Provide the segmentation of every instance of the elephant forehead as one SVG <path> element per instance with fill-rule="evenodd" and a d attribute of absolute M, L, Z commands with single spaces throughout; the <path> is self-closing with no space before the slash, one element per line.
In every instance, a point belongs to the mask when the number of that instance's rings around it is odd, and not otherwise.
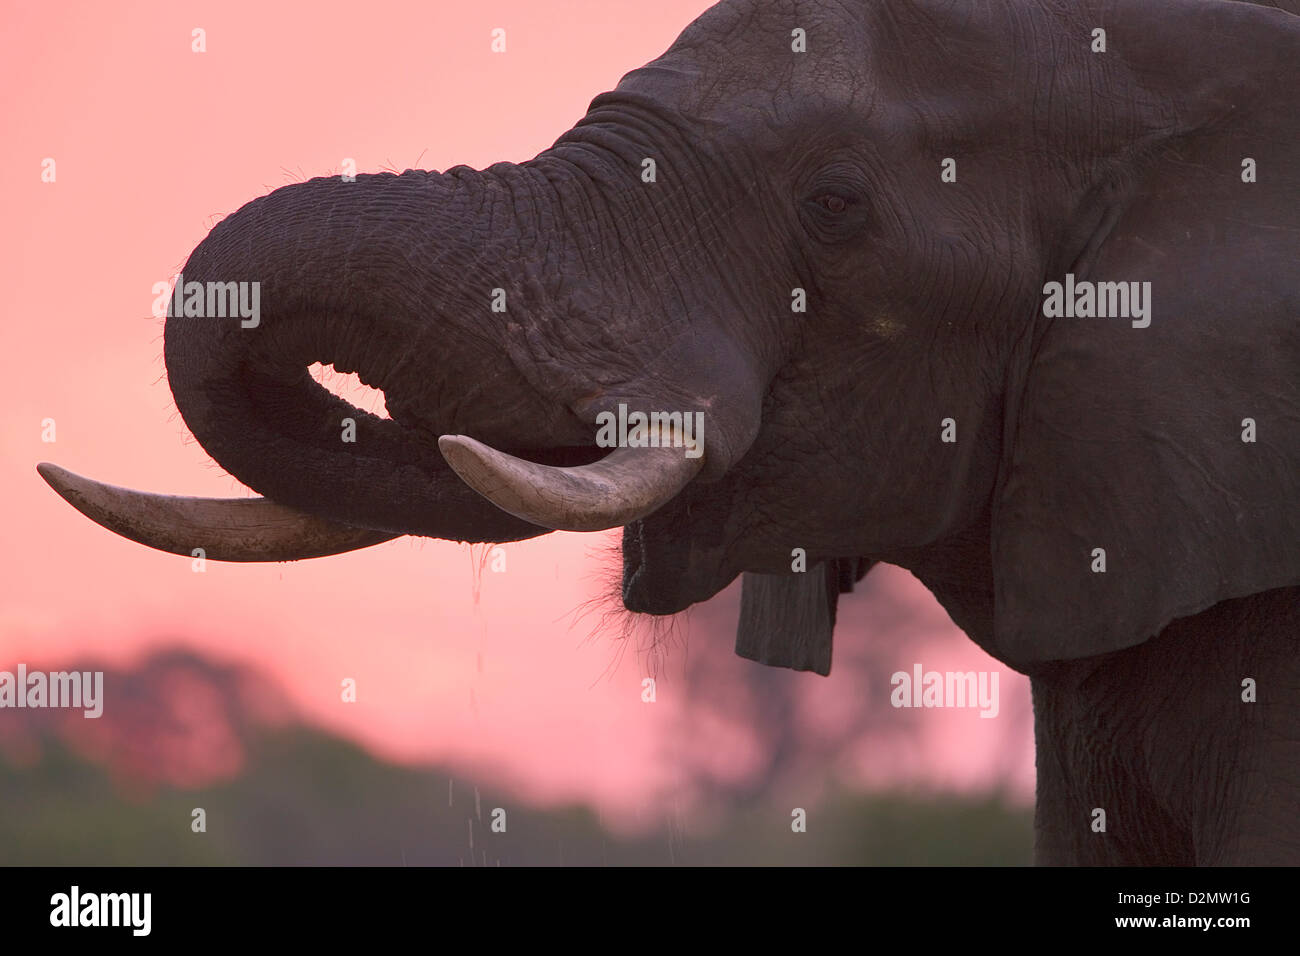
<path fill-rule="evenodd" d="M 783 121 L 830 110 L 869 108 L 872 88 L 866 33 L 859 4 L 761 3 L 745 1 L 719 3 L 693 22 L 663 56 L 623 77 L 617 89 L 644 95 L 683 114 L 708 119 L 733 121 L 747 110 Z"/>

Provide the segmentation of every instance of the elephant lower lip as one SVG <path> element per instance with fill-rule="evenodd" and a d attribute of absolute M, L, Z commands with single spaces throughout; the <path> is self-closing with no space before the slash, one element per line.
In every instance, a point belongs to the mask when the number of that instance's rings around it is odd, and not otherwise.
<path fill-rule="evenodd" d="M 640 572 L 635 572 L 623 591 L 624 606 L 631 612 L 658 615 L 671 615 L 684 610 L 696 601 L 679 590 L 666 592 L 661 588 L 646 585 L 646 579 L 638 580 L 641 576 Z"/>
<path fill-rule="evenodd" d="M 655 582 L 655 576 L 647 560 L 646 549 L 646 530 L 644 521 L 635 521 L 624 527 L 623 558 L 624 562 L 622 596 L 625 608 L 635 613 L 671 614 L 681 610 L 680 599 L 674 600 L 675 595 L 666 592 L 662 582 Z"/>
<path fill-rule="evenodd" d="M 668 615 L 681 612 L 693 605 L 707 600 L 714 596 L 722 587 L 713 585 L 714 576 L 706 574 L 702 579 L 705 583 L 702 587 L 691 570 L 681 565 L 674 564 L 662 569 L 643 563 L 627 580 L 623 589 L 624 606 L 631 612 L 659 615 Z"/>
<path fill-rule="evenodd" d="M 622 595 L 625 608 L 632 612 L 659 615 L 675 614 L 713 596 L 726 582 L 718 583 L 717 567 L 707 555 L 691 549 L 683 550 L 665 530 L 656 527 L 648 519 L 630 524 L 625 528 L 623 548 L 624 566 Z"/>

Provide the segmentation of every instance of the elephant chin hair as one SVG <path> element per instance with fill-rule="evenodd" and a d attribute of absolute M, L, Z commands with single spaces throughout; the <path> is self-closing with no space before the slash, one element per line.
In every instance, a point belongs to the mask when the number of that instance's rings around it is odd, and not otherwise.
<path fill-rule="evenodd" d="M 576 604 L 568 617 L 574 627 L 589 621 L 586 642 L 613 640 L 619 648 L 619 657 L 629 648 L 635 650 L 646 671 L 652 674 L 662 671 L 661 664 L 666 664 L 666 651 L 674 645 L 685 648 L 687 612 L 669 615 L 658 615 L 629 610 L 624 603 L 623 594 L 624 559 L 621 535 L 606 538 L 591 546 L 588 556 L 594 563 L 592 595 Z M 610 662 L 611 669 L 619 663 L 616 659 Z"/>

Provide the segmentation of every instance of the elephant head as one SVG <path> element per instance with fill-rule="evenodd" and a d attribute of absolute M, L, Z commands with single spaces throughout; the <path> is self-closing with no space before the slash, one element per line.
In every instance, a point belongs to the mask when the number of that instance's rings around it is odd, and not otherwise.
<path fill-rule="evenodd" d="M 1300 21 L 1276 9 L 1208 0 L 1014 1 L 972 5 L 923 0 L 830 3 L 724 0 L 690 25 L 663 56 L 628 75 L 550 148 L 526 163 L 310 180 L 256 199 L 217 225 L 189 258 L 165 331 L 165 362 L 178 409 L 206 452 L 264 499 L 225 501 L 173 498 L 111 488 L 45 464 L 41 473 L 73 504 L 104 526 L 157 549 L 235 561 L 280 561 L 342 552 L 404 534 L 506 543 L 561 529 L 623 528 L 623 601 L 633 612 L 675 613 L 745 575 L 740 651 L 764 661 L 827 672 L 836 598 L 878 560 L 912 569 L 974 640 L 1016 668 L 1101 654 L 1145 642 L 1171 622 L 1227 599 L 1300 583 L 1300 221 L 1300 141 L 1296 126 Z M 326 362 L 385 392 L 389 420 L 362 413 L 318 386 L 306 369 Z M 257 321 L 213 313 L 211 288 L 257 283 Z M 640 438 L 610 452 L 596 436 L 615 416 L 662 415 Z M 701 456 L 679 446 L 688 422 L 700 422 Z"/>

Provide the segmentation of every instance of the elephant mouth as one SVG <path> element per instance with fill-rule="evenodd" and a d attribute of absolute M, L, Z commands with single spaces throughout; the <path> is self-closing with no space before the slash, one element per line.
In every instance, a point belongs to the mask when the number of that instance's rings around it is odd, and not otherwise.
<path fill-rule="evenodd" d="M 683 582 L 689 578 L 681 572 L 679 565 L 657 547 L 654 535 L 647 532 L 646 521 L 638 520 L 625 526 L 622 547 L 623 558 L 622 597 L 625 608 L 631 612 L 658 615 L 667 615 L 680 612 L 695 602 L 684 591 Z M 670 575 L 664 573 L 665 569 L 675 567 L 677 572 Z"/>
<path fill-rule="evenodd" d="M 438 442 L 451 467 L 469 485 L 503 511 L 530 522 L 560 530 L 591 531 L 623 526 L 622 602 L 628 611 L 669 616 L 712 597 L 731 580 L 722 573 L 721 549 L 708 543 L 722 540 L 720 535 L 706 534 L 703 542 L 682 529 L 697 524 L 691 514 L 688 486 L 704 466 L 701 458 L 690 459 L 665 436 L 658 447 L 608 449 L 589 447 L 528 452 L 513 456 L 460 436 L 443 436 Z"/>
<path fill-rule="evenodd" d="M 727 572 L 722 543 L 724 539 L 708 521 L 700 522 L 698 512 L 693 516 L 684 497 L 680 497 L 655 513 L 629 523 L 624 527 L 622 545 L 623 568 L 621 597 L 628 611 L 663 616 L 678 613 L 697 603 L 710 599 L 735 578 L 735 572 Z M 683 527 L 690 527 L 690 533 L 683 533 Z"/>

